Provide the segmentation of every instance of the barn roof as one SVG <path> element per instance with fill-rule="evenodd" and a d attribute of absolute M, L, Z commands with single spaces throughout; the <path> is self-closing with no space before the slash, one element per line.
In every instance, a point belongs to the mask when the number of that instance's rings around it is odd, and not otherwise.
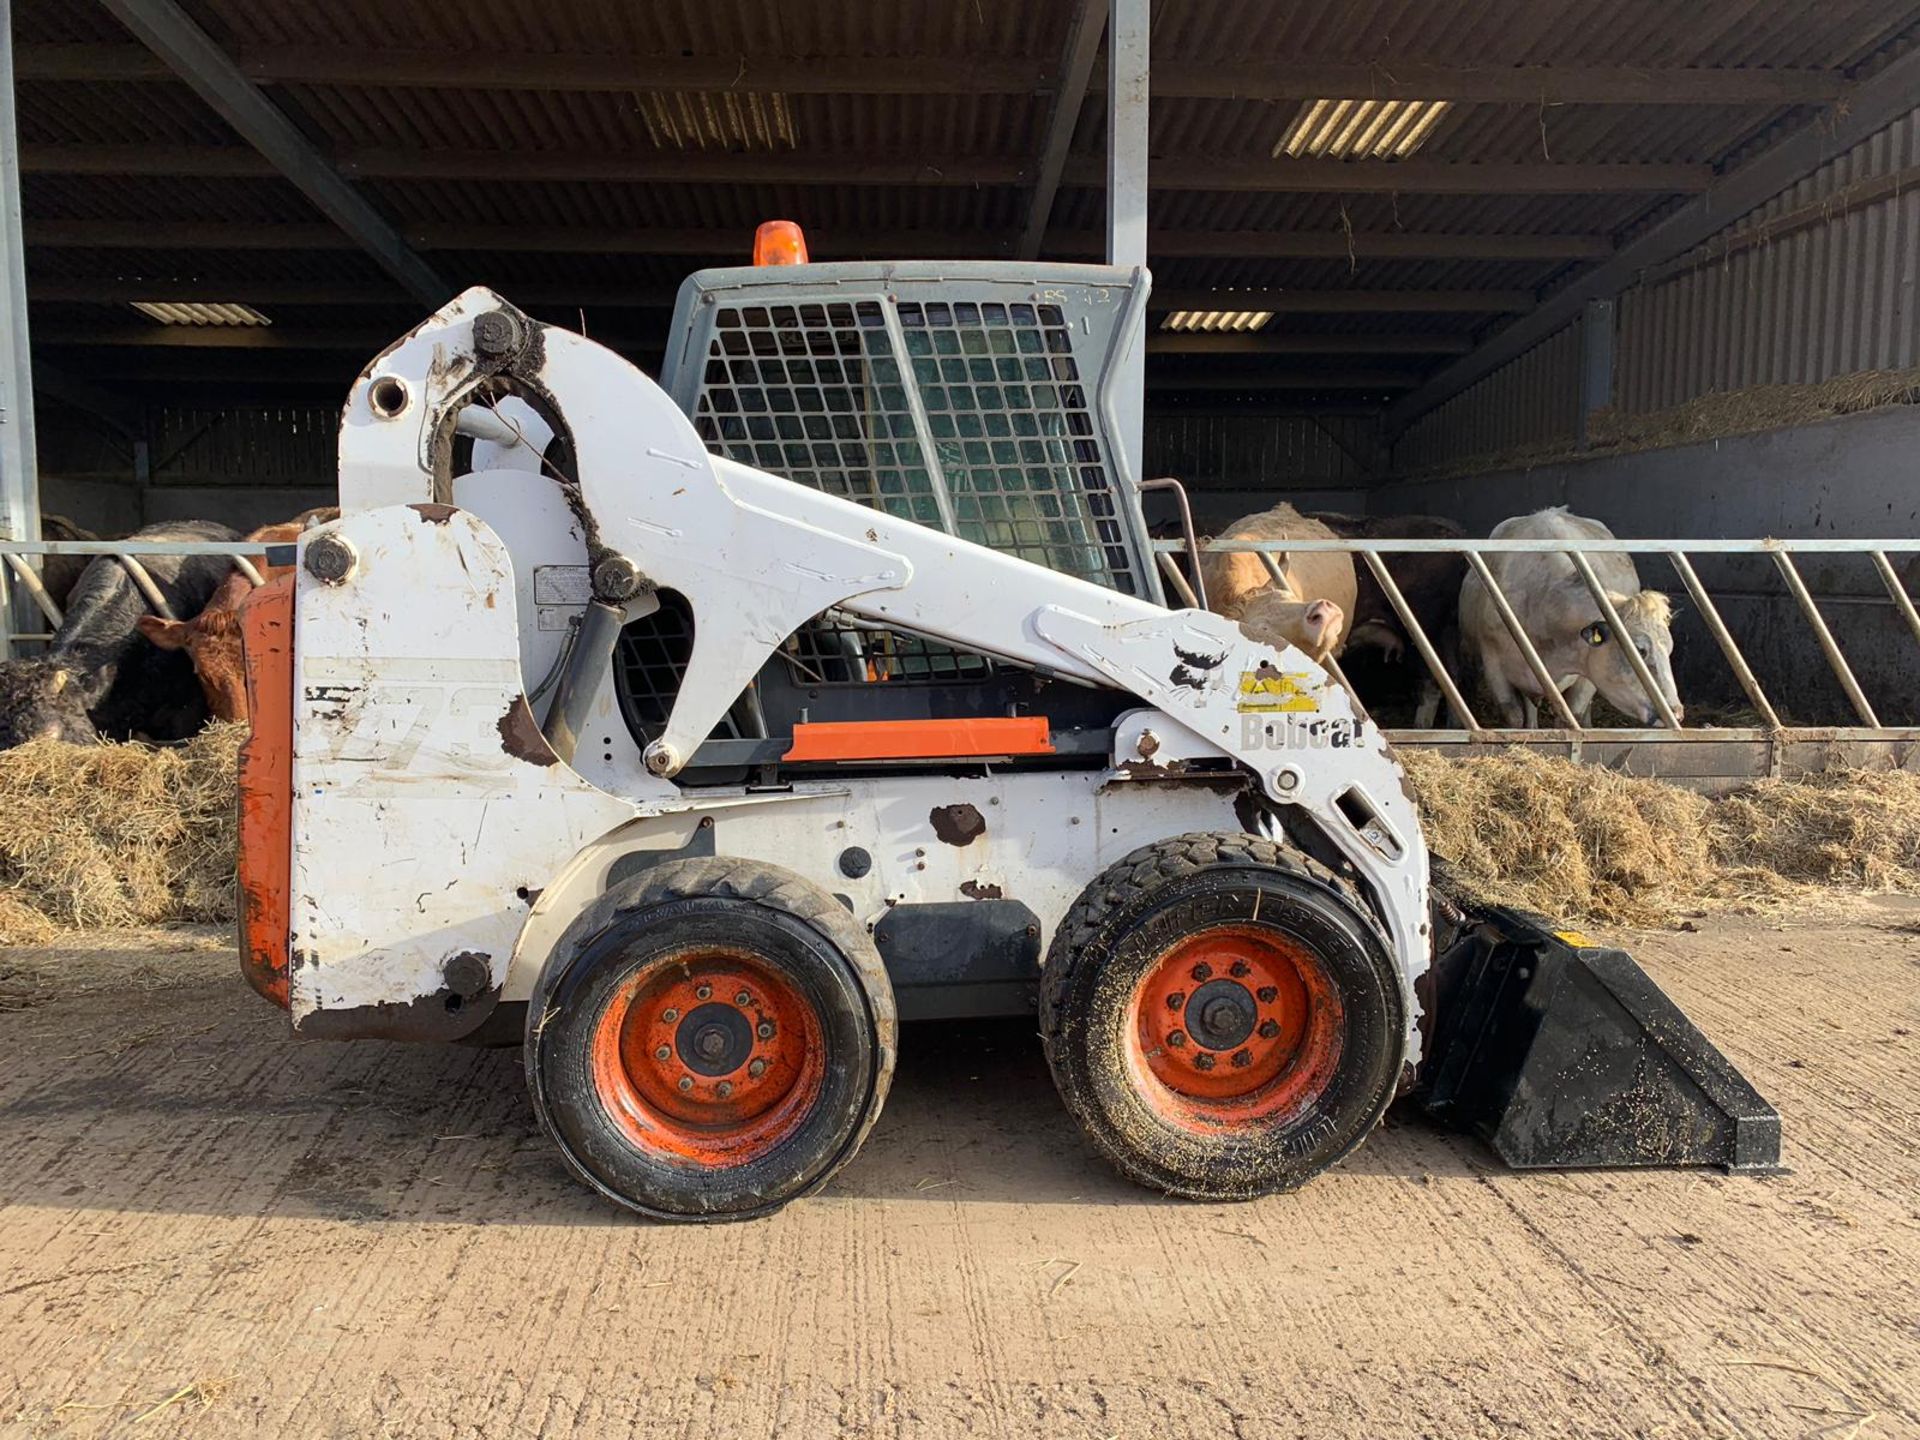
<path fill-rule="evenodd" d="M 536 313 L 604 336 L 647 365 L 657 361 L 675 287 L 691 269 L 742 261 L 760 219 L 798 219 L 819 258 L 1014 257 L 1034 210 L 1050 132 L 1071 133 L 1057 191 L 1043 208 L 1042 259 L 1095 257 L 1103 226 L 1104 64 L 1077 90 L 1073 39 L 1087 0 L 788 0 L 610 5 L 601 0 L 392 4 L 387 0 L 180 0 L 180 7 L 426 266 L 456 287 L 487 282 Z M 1157 307 L 1270 311 L 1255 334 L 1158 340 L 1147 373 L 1156 403 L 1391 401 L 1406 395 L 1776 140 L 1828 113 L 1920 38 L 1920 10 L 1890 0 L 1316 0 L 1160 0 L 1153 6 L 1150 243 Z M 399 280 L 101 4 L 14 0 L 17 96 L 31 321 L 40 358 L 131 396 L 183 401 L 336 398 L 374 350 L 418 319 L 422 307 Z M 1317 100 L 1374 101 L 1372 135 L 1393 133 L 1377 102 L 1404 101 L 1425 129 L 1408 153 L 1360 156 L 1287 154 L 1286 143 Z M 134 301 L 244 302 L 272 325 L 186 335 L 131 308 Z M 151 0 L 110 0 L 113 11 L 152 9 Z"/>

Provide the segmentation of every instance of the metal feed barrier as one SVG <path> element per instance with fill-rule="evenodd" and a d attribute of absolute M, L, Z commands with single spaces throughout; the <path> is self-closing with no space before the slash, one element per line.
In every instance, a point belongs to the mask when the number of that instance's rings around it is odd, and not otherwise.
<path fill-rule="evenodd" d="M 21 654 L 23 644 L 49 641 L 64 619 L 60 608 L 48 593 L 29 557 L 115 555 L 156 615 L 168 619 L 192 618 L 174 615 L 143 564 L 142 557 L 167 556 L 226 555 L 257 586 L 264 582 L 252 559 L 271 547 L 256 541 L 203 542 L 113 540 L 57 541 L 0 541 L 0 622 L 4 622 L 4 659 Z M 46 628 L 22 628 L 28 616 L 37 616 Z"/>
<path fill-rule="evenodd" d="M 1281 556 L 1314 552 L 1348 552 L 1377 582 L 1457 724 L 1431 729 L 1383 726 L 1390 739 L 1400 744 L 1452 747 L 1519 745 L 1709 788 L 1755 778 L 1848 765 L 1920 767 L 1920 724 L 1887 724 L 1873 704 L 1795 560 L 1813 556 L 1857 557 L 1870 565 L 1883 594 L 1827 596 L 1829 606 L 1873 605 L 1898 618 L 1906 641 L 1920 648 L 1920 613 L 1891 556 L 1920 556 L 1920 540 L 1578 540 L 1365 540 L 1213 541 L 1204 547 L 1214 553 L 1253 553 L 1277 579 Z M 1564 553 L 1592 592 L 1601 613 L 1619 632 L 1619 619 L 1586 558 L 1599 553 L 1665 558 L 1759 723 L 1665 725 L 1658 728 L 1580 725 L 1485 560 L 1503 553 Z M 1517 729 L 1482 724 L 1473 706 L 1471 677 L 1454 673 L 1406 600 L 1383 556 L 1457 553 L 1484 583 L 1509 635 L 1544 691 L 1556 725 Z M 1740 599 L 1789 602 L 1851 712 L 1852 723 L 1798 724 L 1783 716 L 1693 563 L 1695 557 L 1762 562 L 1781 584 L 1775 592 L 1742 591 Z M 21 645 L 47 641 L 62 617 L 27 556 L 111 554 L 118 557 L 158 615 L 169 612 L 140 560 L 154 555 L 225 555 L 260 584 L 250 558 L 263 552 L 260 542 L 0 541 L 0 614 L 6 615 L 6 654 L 19 654 Z M 1156 541 L 1156 556 L 1172 600 L 1198 604 L 1183 541 Z M 1637 652 L 1624 651 L 1655 711 L 1671 722 L 1672 712 Z M 16 625 L 15 594 L 27 601 L 46 629 Z M 1920 652 L 1899 667 L 1920 693 Z M 1659 576 L 1642 572 L 1642 583 L 1657 587 Z M 1330 668 L 1352 687 L 1336 662 Z"/>
<path fill-rule="evenodd" d="M 1812 556 L 1861 557 L 1870 563 L 1884 593 L 1828 596 L 1828 605 L 1873 605 L 1902 620 L 1907 640 L 1920 647 L 1920 614 L 1891 557 L 1920 554 L 1920 541 L 1863 539 L 1569 540 L 1544 544 L 1537 540 L 1361 539 L 1355 540 L 1213 541 L 1203 547 L 1211 553 L 1255 553 L 1278 582 L 1280 557 L 1315 552 L 1347 552 L 1374 577 L 1458 724 L 1440 729 L 1382 728 L 1396 744 L 1455 747 L 1519 745 L 1709 788 L 1765 776 L 1815 771 L 1837 765 L 1920 767 L 1920 724 L 1888 724 L 1876 710 L 1795 560 Z M 1590 555 L 1611 554 L 1665 558 L 1705 631 L 1717 647 L 1758 723 L 1675 725 L 1673 712 L 1635 648 L 1623 647 L 1639 685 L 1664 723 L 1660 728 L 1581 725 L 1486 562 L 1490 554 L 1562 554 L 1571 561 L 1614 633 L 1624 633 L 1619 616 L 1593 571 Z M 1486 587 L 1495 610 L 1538 684 L 1557 724 L 1534 729 L 1483 725 L 1470 702 L 1471 678 L 1450 670 L 1384 562 L 1387 555 L 1458 554 Z M 1797 724 L 1783 717 L 1694 564 L 1694 557 L 1715 557 L 1718 564 L 1761 561 L 1779 581 L 1779 591 L 1744 589 L 1741 601 L 1790 602 L 1844 699 L 1853 723 Z M 1199 604 L 1182 540 L 1155 542 L 1163 576 L 1182 603 Z M 1920 690 L 1920 648 L 1898 665 L 1912 690 Z M 1661 579 L 1648 564 L 1640 577 L 1649 588 L 1659 588 Z M 1795 676 L 1796 703 L 1803 703 L 1807 677 Z M 1353 690 L 1336 662 L 1329 667 Z"/>

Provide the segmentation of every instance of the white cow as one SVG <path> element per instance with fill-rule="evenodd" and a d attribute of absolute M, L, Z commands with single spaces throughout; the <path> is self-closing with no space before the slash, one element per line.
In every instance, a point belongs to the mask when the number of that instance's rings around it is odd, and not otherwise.
<path fill-rule="evenodd" d="M 1596 693 L 1645 726 L 1661 723 L 1623 648 L 1633 645 L 1677 719 L 1684 717 L 1672 674 L 1671 607 L 1666 595 L 1642 589 L 1631 555 L 1589 554 L 1590 562 L 1627 632 L 1624 637 L 1613 634 L 1590 590 L 1565 554 L 1489 553 L 1486 563 L 1577 719 L 1585 726 Z M 1536 702 L 1545 698 L 1531 668 L 1514 642 L 1478 575 L 1469 571 L 1460 591 L 1460 623 L 1464 649 L 1475 661 L 1509 727 L 1537 726 Z M 1612 533 L 1599 521 L 1570 514 L 1563 505 L 1505 521 L 1493 530 L 1492 539 L 1612 539 Z"/>

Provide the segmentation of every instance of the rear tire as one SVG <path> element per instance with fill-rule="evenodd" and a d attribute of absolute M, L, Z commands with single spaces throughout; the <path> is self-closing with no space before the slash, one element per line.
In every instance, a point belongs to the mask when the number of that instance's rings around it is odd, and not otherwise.
<path fill-rule="evenodd" d="M 1297 1187 L 1352 1151 L 1378 1122 L 1397 1089 L 1405 1053 L 1406 1007 L 1390 947 L 1360 897 L 1326 868 L 1278 844 L 1245 834 L 1190 834 L 1136 850 L 1088 885 L 1054 936 L 1042 977 L 1041 1026 L 1048 1061 L 1061 1096 L 1097 1147 L 1129 1178 L 1179 1196 L 1212 1200 L 1245 1199 Z"/>
<path fill-rule="evenodd" d="M 524 1060 L 536 1113 L 575 1174 L 610 1198 L 656 1219 L 712 1221 L 762 1215 L 821 1187 L 851 1157 L 879 1114 L 892 1073 L 897 1029 L 892 991 L 873 943 L 833 898 L 792 872 L 745 859 L 707 858 L 664 863 L 611 890 L 569 927 L 543 972 L 529 1006 Z"/>

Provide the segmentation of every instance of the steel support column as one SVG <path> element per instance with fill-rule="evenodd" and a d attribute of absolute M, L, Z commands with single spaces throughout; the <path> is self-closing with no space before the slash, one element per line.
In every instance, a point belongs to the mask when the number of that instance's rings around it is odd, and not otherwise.
<path fill-rule="evenodd" d="M 1107 92 L 1107 263 L 1144 268 L 1147 257 L 1149 42 L 1150 0 L 1113 0 L 1108 29 L 1109 74 Z M 1145 351 L 1144 308 L 1139 332 L 1134 333 L 1113 378 L 1127 474 L 1137 483 L 1142 477 Z"/>
<path fill-rule="evenodd" d="M 0 270 L 0 400 L 0 539 L 39 540 L 39 512 L 21 210 L 20 170 L 14 99 L 13 34 L 10 0 L 0 0 Z M 12 631 L 41 628 L 29 622 L 33 605 L 24 594 L 13 596 L 1 566 L 0 569 L 0 657 L 12 658 Z"/>

